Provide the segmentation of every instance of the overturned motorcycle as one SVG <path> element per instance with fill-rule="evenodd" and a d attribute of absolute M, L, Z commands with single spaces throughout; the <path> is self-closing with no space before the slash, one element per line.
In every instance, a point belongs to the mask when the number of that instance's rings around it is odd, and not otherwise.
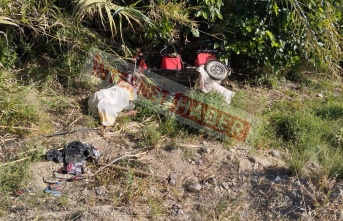
<path fill-rule="evenodd" d="M 173 45 L 166 46 L 160 51 L 159 56 L 148 56 L 152 53 L 138 53 L 135 59 L 137 69 L 149 77 L 152 75 L 149 73 L 155 73 L 166 78 L 187 86 L 193 87 L 205 93 L 212 91 L 217 91 L 223 95 L 229 104 L 235 93 L 220 85 L 231 73 L 231 69 L 217 58 L 218 50 L 213 50 L 203 49 L 197 50 L 194 60 L 189 58 L 183 59 L 179 52 L 180 50 L 176 50 Z M 160 64 L 156 64 L 156 61 L 160 61 Z M 192 62 L 192 65 L 189 63 Z"/>

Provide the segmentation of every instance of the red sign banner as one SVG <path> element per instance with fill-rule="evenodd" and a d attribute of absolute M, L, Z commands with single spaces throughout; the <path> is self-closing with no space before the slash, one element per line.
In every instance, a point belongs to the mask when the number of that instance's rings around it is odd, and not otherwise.
<path fill-rule="evenodd" d="M 118 67 L 112 66 L 108 60 L 105 61 L 102 55 L 102 51 L 92 55 L 91 59 L 92 67 L 91 74 L 111 84 L 115 84 L 121 81 L 125 81 L 133 85 L 137 90 L 137 94 L 149 100 L 159 106 L 162 106 L 167 100 L 172 102 L 168 109 L 163 111 L 168 111 L 175 114 L 178 120 L 189 125 L 200 129 L 204 128 L 206 131 L 213 132 L 218 135 L 232 138 L 244 142 L 247 138 L 251 127 L 251 123 L 236 116 L 197 100 L 177 91 L 169 91 L 159 87 L 157 85 L 150 83 L 145 78 L 140 78 L 132 74 L 135 70 L 135 65 L 133 64 L 127 63 L 127 67 L 122 70 Z"/>

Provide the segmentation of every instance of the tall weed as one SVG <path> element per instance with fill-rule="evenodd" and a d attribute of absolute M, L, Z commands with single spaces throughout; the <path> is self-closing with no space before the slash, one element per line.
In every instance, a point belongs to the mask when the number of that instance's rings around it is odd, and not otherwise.
<path fill-rule="evenodd" d="M 318 165 L 318 168 L 311 172 L 316 173 L 322 176 L 336 176 L 343 177 L 343 171 L 342 167 L 343 159 L 342 131 L 343 113 L 342 103 L 339 97 L 329 97 L 326 99 L 311 99 L 299 101 L 280 101 L 276 103 L 270 113 L 268 113 L 270 117 L 271 125 L 275 132 L 275 139 L 281 138 L 282 144 L 290 150 L 290 156 L 289 165 L 292 170 L 297 173 L 302 173 L 309 170 L 311 164 Z"/>

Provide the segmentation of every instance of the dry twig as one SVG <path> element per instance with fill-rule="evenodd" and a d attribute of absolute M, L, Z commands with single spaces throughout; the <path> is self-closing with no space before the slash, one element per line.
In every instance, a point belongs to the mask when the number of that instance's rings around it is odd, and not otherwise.
<path fill-rule="evenodd" d="M 123 167 L 118 165 L 112 164 L 113 165 L 103 164 L 98 164 L 105 167 L 110 167 L 121 170 L 127 171 L 131 171 L 137 174 L 143 175 L 146 176 L 151 176 L 162 179 L 167 180 L 167 177 L 160 175 L 147 172 L 144 171 L 131 168 Z"/>
<path fill-rule="evenodd" d="M 136 150 L 122 156 L 115 158 L 114 160 L 107 164 L 98 164 L 102 166 L 102 167 L 97 170 L 94 174 L 95 175 L 107 167 L 122 159 L 130 157 L 137 157 L 135 156 L 139 155 L 143 153 L 139 153 L 137 152 L 143 150 L 142 149 Z M 142 148 L 145 149 L 147 148 Z"/>

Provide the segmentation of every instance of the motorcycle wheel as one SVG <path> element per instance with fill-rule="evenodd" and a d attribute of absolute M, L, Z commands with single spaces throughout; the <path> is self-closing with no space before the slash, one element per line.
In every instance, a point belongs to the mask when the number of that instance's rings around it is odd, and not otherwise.
<path fill-rule="evenodd" d="M 205 65 L 205 70 L 208 74 L 211 79 L 216 80 L 222 80 L 226 78 L 228 74 L 228 70 L 226 66 L 222 62 L 215 60 L 209 60 Z"/>

